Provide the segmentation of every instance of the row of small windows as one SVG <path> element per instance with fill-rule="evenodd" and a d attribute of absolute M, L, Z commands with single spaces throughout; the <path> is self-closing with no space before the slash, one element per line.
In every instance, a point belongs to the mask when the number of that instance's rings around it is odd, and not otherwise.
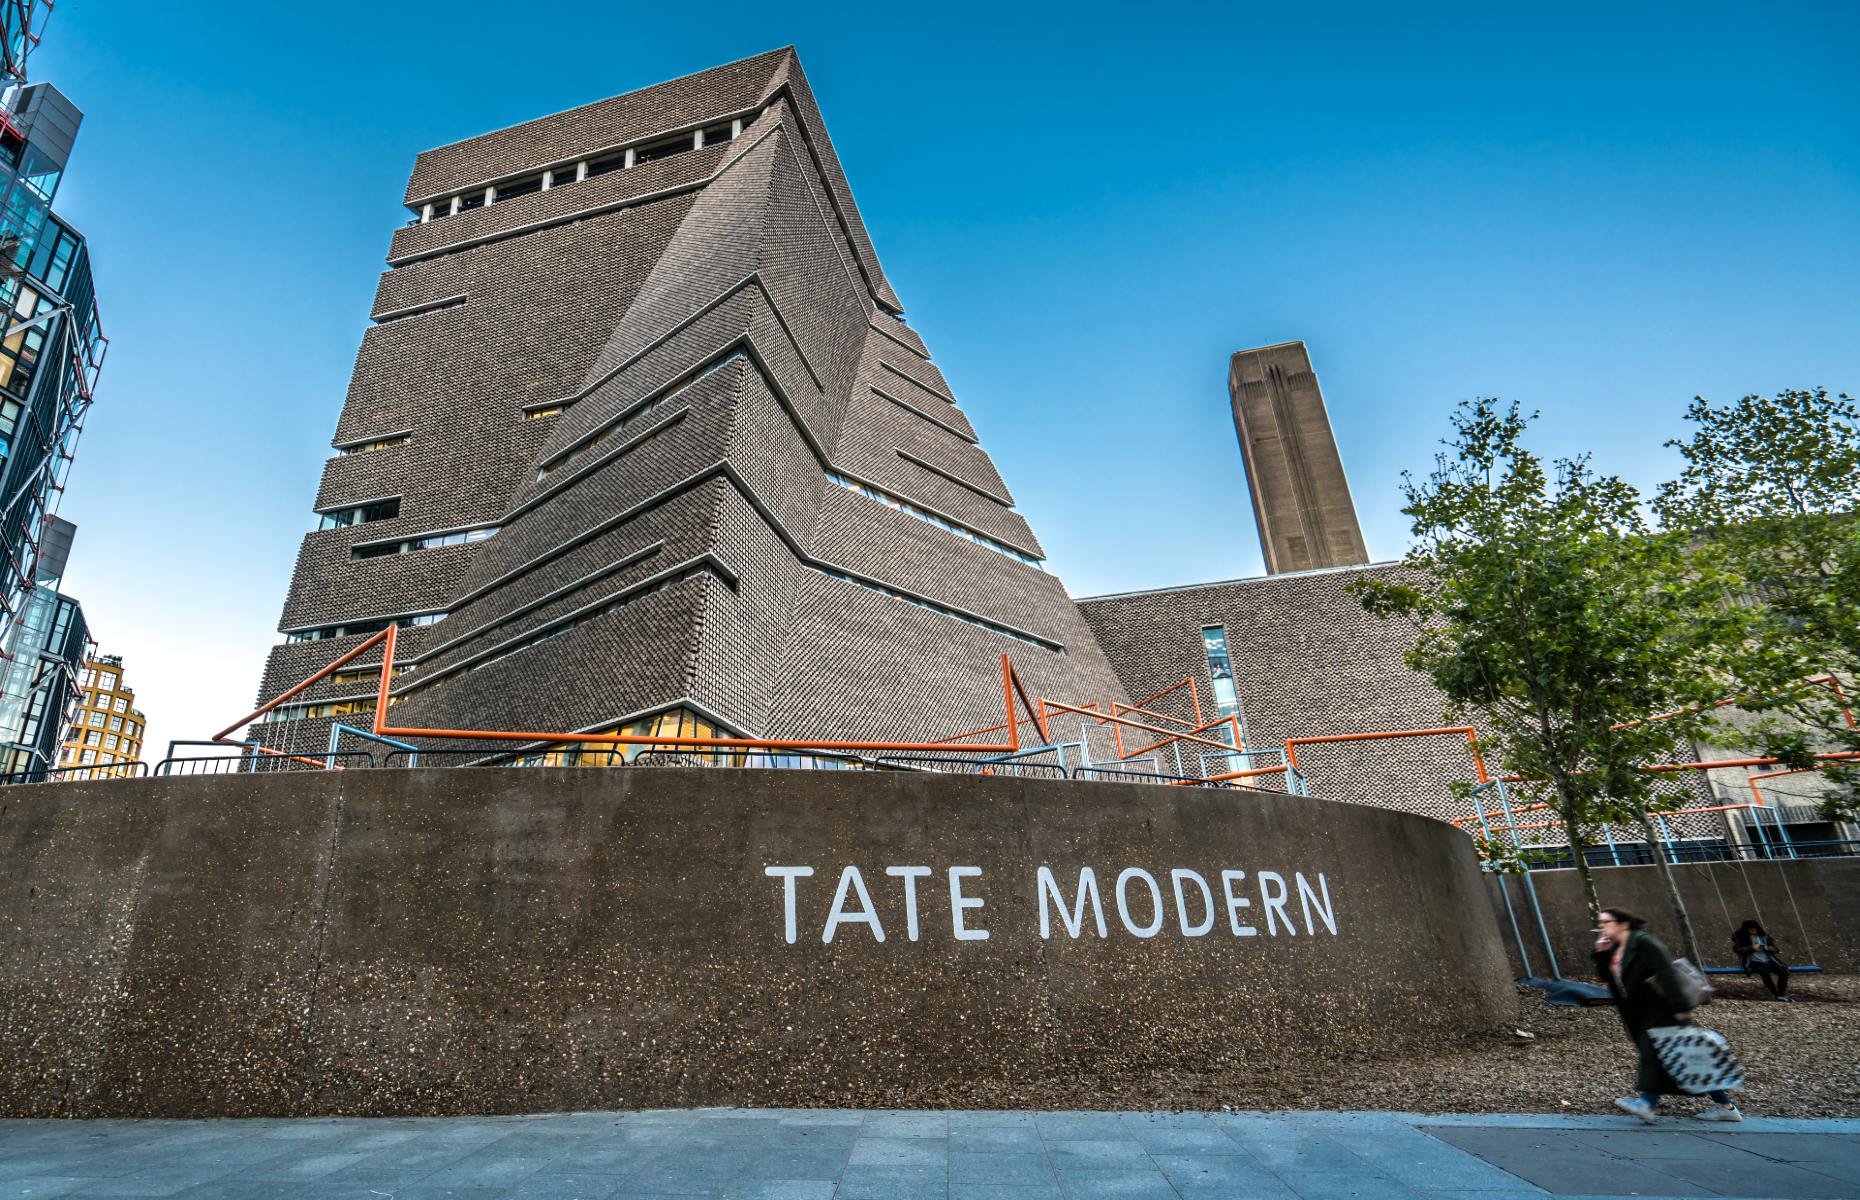
<path fill-rule="evenodd" d="M 95 765 L 110 766 L 133 761 L 132 756 L 138 748 L 129 746 L 126 739 L 121 754 L 99 749 L 85 749 L 80 752 L 77 748 L 66 746 L 63 752 L 61 761 L 68 764 Z"/>
<path fill-rule="evenodd" d="M 358 560 L 402 554 L 440 547 L 465 544 L 485 540 L 498 532 L 499 526 L 492 525 L 483 527 L 430 535 L 397 542 L 385 542 L 359 545 L 352 548 L 351 557 Z"/>
<path fill-rule="evenodd" d="M 114 751 L 120 746 L 125 750 L 132 749 L 137 743 L 133 735 L 105 734 L 97 730 L 91 730 L 85 736 L 84 745 L 92 747 L 100 747 L 104 749 Z"/>
<path fill-rule="evenodd" d="M 686 385 L 657 398 L 628 414 L 608 430 L 604 437 L 609 438 L 631 426 L 643 418 L 662 409 L 680 397 L 691 385 Z M 559 461 L 552 465 L 542 467 L 537 470 L 536 479 L 540 482 L 565 462 Z"/>
<path fill-rule="evenodd" d="M 1040 570 L 1044 570 L 1042 560 L 896 496 L 866 484 L 829 472 L 827 478 L 833 483 L 944 529 L 959 536 Z"/>
<path fill-rule="evenodd" d="M 505 183 L 474 190 L 424 204 L 408 223 L 415 225 L 543 191 L 728 141 L 740 136 L 744 123 L 741 118 L 596 157 L 562 165 Z"/>
<path fill-rule="evenodd" d="M 540 481 L 567 462 L 571 455 L 592 445 L 600 445 L 643 419 L 680 399 L 707 378 L 724 370 L 744 355 L 738 350 L 726 356 L 701 372 L 676 385 L 657 397 L 628 411 L 616 422 L 598 427 L 569 448 L 557 452 L 555 460 L 538 468 L 536 479 Z M 558 411 L 570 405 L 565 404 L 551 411 Z"/>
<path fill-rule="evenodd" d="M 269 715 L 267 723 L 371 713 L 377 710 L 377 699 L 373 697 L 359 697 L 311 704 L 279 707 Z M 399 701 L 400 696 L 389 696 L 390 707 Z"/>
<path fill-rule="evenodd" d="M 92 725 L 103 725 L 106 712 L 113 711 L 117 714 L 129 714 L 128 700 L 119 696 L 112 699 L 108 697 L 92 698 L 85 702 L 95 710 L 89 713 L 88 723 Z M 111 729 L 119 728 L 122 716 L 112 718 Z"/>
<path fill-rule="evenodd" d="M 913 605 L 1023 643 L 1063 655 L 1067 653 L 1064 647 L 1056 643 L 1051 643 L 942 605 L 922 597 L 887 587 L 865 579 L 825 567 L 815 568 L 835 579 L 886 595 Z"/>
<path fill-rule="evenodd" d="M 370 441 L 337 447 L 338 456 L 346 456 L 407 444 L 411 439 L 411 433 L 402 433 L 380 437 Z"/>
<path fill-rule="evenodd" d="M 327 683 L 338 684 L 367 681 L 378 682 L 382 670 L 378 666 L 355 670 L 337 672 L 327 677 Z M 397 667 L 390 673 L 390 678 L 397 677 L 401 674 L 403 668 Z"/>
<path fill-rule="evenodd" d="M 294 643 L 324 640 L 348 636 L 378 633 L 392 625 L 403 627 L 423 626 L 433 624 L 445 618 L 446 612 L 432 612 L 320 627 L 292 632 L 287 635 L 287 641 Z"/>
<path fill-rule="evenodd" d="M 80 674 L 80 685 L 87 689 L 95 688 L 107 691 L 115 691 L 119 687 L 120 675 L 113 671 L 84 668 Z"/>
<path fill-rule="evenodd" d="M 635 592 L 567 619 L 560 624 L 520 639 L 497 653 L 465 668 L 465 673 L 482 669 L 511 656 L 568 633 L 578 626 L 602 617 L 618 609 L 708 572 L 707 567 L 698 567 L 672 575 L 643 590 Z"/>
<path fill-rule="evenodd" d="M 396 518 L 400 515 L 401 497 L 389 498 L 320 513 L 318 531 L 347 527 L 359 524 Z"/>

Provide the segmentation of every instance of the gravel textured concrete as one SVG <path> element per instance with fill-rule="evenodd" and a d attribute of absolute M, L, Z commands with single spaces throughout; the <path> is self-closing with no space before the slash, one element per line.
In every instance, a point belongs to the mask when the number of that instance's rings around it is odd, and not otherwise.
<path fill-rule="evenodd" d="M 1114 1048 L 1107 1050 L 1100 1073 L 1084 1078 L 1047 1079 L 1031 1087 L 960 1086 L 935 1088 L 938 1104 L 962 1107 L 1075 1107 L 1082 1103 L 1108 1108 L 1371 1109 L 1424 1112 L 1609 1113 L 1614 1098 L 1632 1090 L 1635 1057 L 1612 1008 L 1553 1009 L 1532 988 L 1521 989 L 1518 1034 L 1468 1035 L 1452 1045 L 1426 1054 L 1377 1058 L 1359 1054 L 1338 1055 L 1313 1045 L 1295 1069 L 1225 1066 L 1197 1073 L 1165 1073 L 1128 1068 Z M 1860 976 L 1798 975 L 1791 986 L 1796 1003 L 1771 1002 L 1756 981 L 1733 976 L 1714 979 L 1720 997 L 1700 1013 L 1702 1022 L 1726 1035 L 1747 1071 L 1747 1086 L 1740 1099 L 1748 1113 L 1785 1117 L 1860 1117 Z M 1699 1100 L 1669 1100 L 1676 1112 L 1698 1108 Z"/>

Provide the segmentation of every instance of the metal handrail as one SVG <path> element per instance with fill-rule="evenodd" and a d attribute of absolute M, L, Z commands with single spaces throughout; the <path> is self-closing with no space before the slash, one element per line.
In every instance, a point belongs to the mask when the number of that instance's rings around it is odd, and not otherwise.
<path fill-rule="evenodd" d="M 288 756 L 268 756 L 250 753 L 213 756 L 169 756 L 157 762 L 153 774 L 159 777 L 186 775 L 299 773 L 329 769 L 373 768 L 378 765 L 372 753 L 364 749 L 319 756 L 330 761 L 329 767 L 320 761 Z"/>
<path fill-rule="evenodd" d="M 936 768 L 958 768 L 943 773 L 986 775 L 1003 775 L 1042 778 L 1066 779 L 1069 775 L 1064 767 L 1054 763 L 1034 763 L 1012 758 L 960 758 L 919 755 L 881 755 L 872 760 L 875 767 L 936 772 Z"/>
<path fill-rule="evenodd" d="M 42 767 L 0 776 L 0 786 L 22 784 L 91 781 L 148 777 L 150 771 L 149 764 L 140 760 L 104 764 L 82 764 L 59 767 Z"/>

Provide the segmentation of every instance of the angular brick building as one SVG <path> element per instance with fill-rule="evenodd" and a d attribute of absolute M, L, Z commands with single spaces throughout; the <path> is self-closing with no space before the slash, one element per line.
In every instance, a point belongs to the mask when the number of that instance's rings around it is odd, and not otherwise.
<path fill-rule="evenodd" d="M 942 736 L 1000 721 L 1002 652 L 1036 692 L 1084 701 L 1124 698 L 1110 666 L 1059 581 L 1042 569 L 1042 550 L 886 279 L 797 58 L 788 48 L 419 154 L 404 199 L 414 218 L 394 236 L 315 504 L 322 526 L 305 537 L 260 693 L 269 698 L 388 624 L 401 626 L 392 723 L 399 726 L 905 740 Z M 270 746 L 321 750 L 333 720 L 367 725 L 379 672 L 361 660 L 274 712 L 255 732 Z"/>

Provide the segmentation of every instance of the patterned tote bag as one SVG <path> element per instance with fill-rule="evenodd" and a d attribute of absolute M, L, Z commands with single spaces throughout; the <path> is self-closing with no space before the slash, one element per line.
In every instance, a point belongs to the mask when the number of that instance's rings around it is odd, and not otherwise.
<path fill-rule="evenodd" d="M 1716 1090 L 1730 1090 L 1742 1087 L 1744 1081 L 1742 1071 L 1725 1038 L 1716 1031 L 1694 1024 L 1649 1028 L 1648 1036 L 1658 1059 L 1678 1087 L 1686 1094 L 1699 1095 Z"/>

